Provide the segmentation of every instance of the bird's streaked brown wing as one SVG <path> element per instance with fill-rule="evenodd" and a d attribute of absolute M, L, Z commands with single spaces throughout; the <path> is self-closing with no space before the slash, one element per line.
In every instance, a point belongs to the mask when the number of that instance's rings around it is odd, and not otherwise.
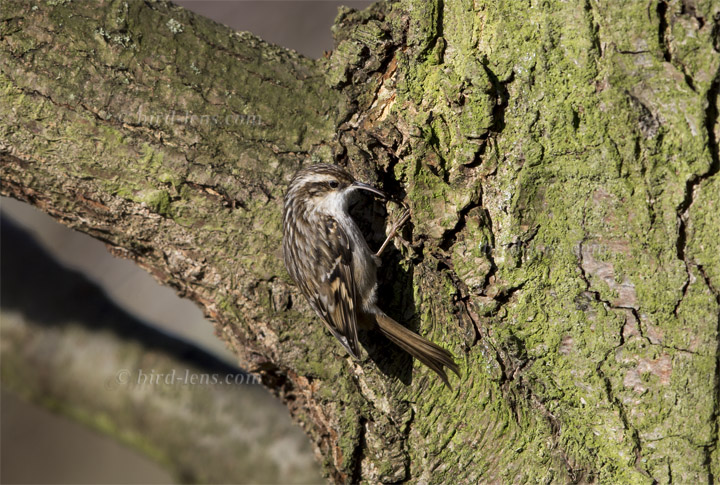
<path fill-rule="evenodd" d="M 325 237 L 317 237 L 318 245 L 313 259 L 315 264 L 312 270 L 316 277 L 306 283 L 308 288 L 302 288 L 311 305 L 324 321 L 331 332 L 354 358 L 359 358 L 358 350 L 359 346 L 357 335 L 356 300 L 356 288 L 351 268 L 352 264 L 352 252 L 349 239 L 340 225 L 333 217 L 327 217 L 322 226 L 317 229 L 326 232 Z"/>

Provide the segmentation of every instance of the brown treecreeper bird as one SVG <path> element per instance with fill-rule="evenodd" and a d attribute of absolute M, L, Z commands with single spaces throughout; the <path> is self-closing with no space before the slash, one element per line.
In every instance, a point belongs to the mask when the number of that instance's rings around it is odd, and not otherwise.
<path fill-rule="evenodd" d="M 377 305 L 377 286 L 376 271 L 380 261 L 379 257 L 400 226 L 410 217 L 408 211 L 394 227 L 390 235 L 377 253 L 371 251 L 358 227 L 349 214 L 348 206 L 356 190 L 365 190 L 385 198 L 386 194 L 371 186 L 357 181 L 342 167 L 326 164 L 316 164 L 300 170 L 291 181 L 284 199 L 283 230 L 283 252 L 286 268 L 314 310 L 322 319 L 331 332 L 354 358 L 358 359 L 358 328 L 369 329 L 378 328 L 386 337 L 436 372 L 449 387 L 445 367 L 459 375 L 459 369 L 450 352 L 416 334 L 387 316 Z"/>

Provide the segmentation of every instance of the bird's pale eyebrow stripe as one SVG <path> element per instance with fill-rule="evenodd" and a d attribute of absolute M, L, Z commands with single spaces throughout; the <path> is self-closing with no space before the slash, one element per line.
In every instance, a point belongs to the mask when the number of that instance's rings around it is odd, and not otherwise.
<path fill-rule="evenodd" d="M 304 178 L 304 182 L 308 184 L 313 183 L 320 183 L 329 181 L 333 177 L 329 174 L 323 173 L 319 173 L 321 174 L 313 174 Z"/>

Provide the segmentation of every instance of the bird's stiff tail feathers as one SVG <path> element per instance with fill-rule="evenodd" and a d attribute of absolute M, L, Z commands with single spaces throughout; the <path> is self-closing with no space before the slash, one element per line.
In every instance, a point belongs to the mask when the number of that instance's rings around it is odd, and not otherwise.
<path fill-rule="evenodd" d="M 376 315 L 376 319 L 378 326 L 381 331 L 387 338 L 437 373 L 447 386 L 451 388 L 445 370 L 445 366 L 457 375 L 460 376 L 459 368 L 450 352 L 435 344 L 425 339 L 398 323 L 383 313 Z"/>

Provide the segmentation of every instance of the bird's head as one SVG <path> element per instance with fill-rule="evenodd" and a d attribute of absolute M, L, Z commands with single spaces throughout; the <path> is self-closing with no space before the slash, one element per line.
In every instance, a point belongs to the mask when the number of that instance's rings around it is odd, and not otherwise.
<path fill-rule="evenodd" d="M 285 201 L 286 205 L 291 202 L 301 202 L 307 206 L 328 214 L 333 214 L 339 211 L 345 212 L 352 195 L 358 190 L 365 190 L 387 199 L 386 194 L 370 185 L 357 181 L 343 167 L 327 164 L 315 164 L 300 170 L 294 177 L 290 184 Z"/>

